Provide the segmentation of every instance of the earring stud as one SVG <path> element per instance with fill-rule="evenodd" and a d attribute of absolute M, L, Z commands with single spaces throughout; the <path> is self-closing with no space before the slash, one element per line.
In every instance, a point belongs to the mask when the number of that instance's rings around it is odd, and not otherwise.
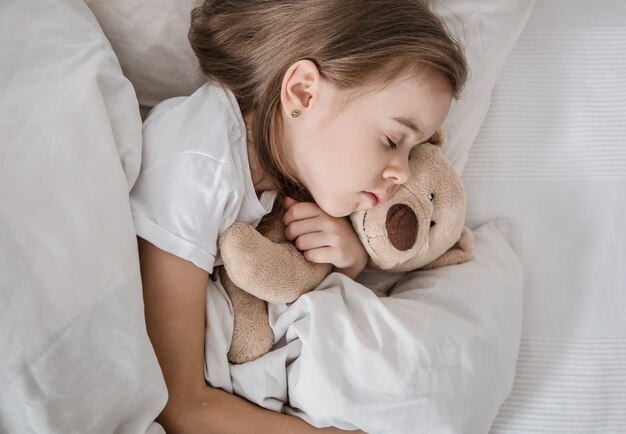
<path fill-rule="evenodd" d="M 291 114 L 292 118 L 297 118 L 300 114 L 301 113 L 297 110 L 295 109 L 291 111 Z"/>

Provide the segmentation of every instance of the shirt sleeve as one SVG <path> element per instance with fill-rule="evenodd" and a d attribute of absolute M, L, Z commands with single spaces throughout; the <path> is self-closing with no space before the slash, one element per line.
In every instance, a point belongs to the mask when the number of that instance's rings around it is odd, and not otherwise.
<path fill-rule="evenodd" d="M 227 163 L 217 161 L 207 156 L 194 153 L 180 153 L 172 156 L 142 170 L 136 183 L 131 191 L 130 202 L 137 235 L 153 244 L 159 248 L 191 262 L 210 273 L 213 269 L 218 247 L 217 243 L 218 237 L 235 219 L 238 199 L 237 190 L 233 186 L 232 167 Z"/>

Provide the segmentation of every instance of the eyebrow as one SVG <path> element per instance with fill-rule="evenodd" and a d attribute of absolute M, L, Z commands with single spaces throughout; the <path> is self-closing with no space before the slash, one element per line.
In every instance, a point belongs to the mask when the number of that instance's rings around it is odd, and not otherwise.
<path fill-rule="evenodd" d="M 393 119 L 413 131 L 416 136 L 423 136 L 423 134 L 419 128 L 410 120 L 406 118 L 402 117 L 394 117 Z M 428 138 L 423 141 L 417 144 L 420 145 L 426 143 L 431 139 Z"/>
<path fill-rule="evenodd" d="M 410 120 L 406 118 L 402 117 L 394 117 L 393 119 L 411 130 L 418 136 L 422 135 L 423 134 L 419 128 Z"/>

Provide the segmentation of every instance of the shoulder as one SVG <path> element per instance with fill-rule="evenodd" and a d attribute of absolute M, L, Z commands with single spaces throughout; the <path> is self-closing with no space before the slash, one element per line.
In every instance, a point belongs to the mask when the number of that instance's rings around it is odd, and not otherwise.
<path fill-rule="evenodd" d="M 218 207 L 225 211 L 238 209 L 246 192 L 244 155 L 245 151 L 245 127 L 235 99 L 229 89 L 210 83 L 200 88 L 190 96 L 173 98 L 161 102 L 151 111 L 143 126 L 143 141 L 141 171 L 131 194 L 136 203 L 144 202 L 153 208 L 156 204 L 191 212 L 199 212 L 193 207 L 222 203 Z"/>
<path fill-rule="evenodd" d="M 214 116 L 214 122 L 225 121 L 232 127 L 236 127 L 243 120 L 235 98 L 229 89 L 218 83 L 208 82 L 196 90 L 192 95 L 170 98 L 159 103 L 151 110 L 144 124 L 144 128 L 156 123 L 180 122 L 188 124 L 199 123 L 206 124 L 205 116 L 209 114 Z"/>
<path fill-rule="evenodd" d="M 245 126 L 234 95 L 229 90 L 218 84 L 207 83 L 188 97 L 177 97 L 163 101 L 153 108 L 143 126 L 143 137 L 142 168 L 147 167 L 180 154 L 196 155 L 200 159 L 204 157 L 215 162 L 230 164 L 233 159 L 233 152 L 238 153 L 245 144 Z"/>

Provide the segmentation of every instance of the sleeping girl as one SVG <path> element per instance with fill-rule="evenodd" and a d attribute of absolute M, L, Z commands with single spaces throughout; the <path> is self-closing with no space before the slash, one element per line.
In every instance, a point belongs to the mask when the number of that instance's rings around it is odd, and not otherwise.
<path fill-rule="evenodd" d="M 459 46 L 423 1 L 333 0 L 209 0 L 193 11 L 189 39 L 208 81 L 191 96 L 168 99 L 155 107 L 144 124 L 142 170 L 130 196 L 139 245 L 147 327 L 168 388 L 169 399 L 158 420 L 169 433 L 228 432 L 341 432 L 334 428 L 316 429 L 298 418 L 262 409 L 239 397 L 209 386 L 205 380 L 205 347 L 206 292 L 216 289 L 208 277 L 221 262 L 216 240 L 234 221 L 256 225 L 271 210 L 275 201 L 285 208 L 286 235 L 311 262 L 332 264 L 335 271 L 354 278 L 366 267 L 367 255 L 347 216 L 355 211 L 369 209 L 388 200 L 409 177 L 409 153 L 415 145 L 427 141 L 441 125 L 448 112 L 452 98 L 458 97 L 467 76 L 466 62 Z"/>

